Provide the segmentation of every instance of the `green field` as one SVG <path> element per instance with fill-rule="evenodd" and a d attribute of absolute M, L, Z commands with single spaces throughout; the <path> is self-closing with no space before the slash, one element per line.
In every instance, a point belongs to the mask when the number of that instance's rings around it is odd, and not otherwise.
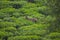
<path fill-rule="evenodd" d="M 60 1 L 58 0 L 0 0 L 0 40 L 60 40 Z"/>

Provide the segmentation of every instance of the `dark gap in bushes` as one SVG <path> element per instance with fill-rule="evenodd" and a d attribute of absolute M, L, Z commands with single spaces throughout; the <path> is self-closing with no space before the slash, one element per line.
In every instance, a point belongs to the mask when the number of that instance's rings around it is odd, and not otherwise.
<path fill-rule="evenodd" d="M 0 19 L 3 19 L 4 17 L 5 16 L 0 16 Z"/>
<path fill-rule="evenodd" d="M 49 15 L 45 12 L 40 10 L 38 11 L 40 14 L 44 14 L 43 15 L 47 16 Z"/>
<path fill-rule="evenodd" d="M 15 28 L 17 29 L 21 26 L 18 25 L 16 25 Z"/>
<path fill-rule="evenodd" d="M 5 36 L 1 39 L 4 40 L 8 40 L 8 36 Z"/>
<path fill-rule="evenodd" d="M 20 4 L 13 4 L 13 8 L 18 9 L 22 7 L 22 5 Z"/>
<path fill-rule="evenodd" d="M 27 0 L 27 2 L 35 3 L 35 1 L 33 0 Z"/>

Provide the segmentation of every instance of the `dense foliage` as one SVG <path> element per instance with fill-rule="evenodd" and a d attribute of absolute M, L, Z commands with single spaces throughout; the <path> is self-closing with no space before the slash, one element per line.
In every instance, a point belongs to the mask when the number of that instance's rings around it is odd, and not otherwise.
<path fill-rule="evenodd" d="M 58 0 L 0 0 L 0 40 L 60 40 L 60 22 L 59 24 L 60 20 L 60 18 L 59 20 L 60 16 L 59 13 L 60 15 L 60 1 Z"/>

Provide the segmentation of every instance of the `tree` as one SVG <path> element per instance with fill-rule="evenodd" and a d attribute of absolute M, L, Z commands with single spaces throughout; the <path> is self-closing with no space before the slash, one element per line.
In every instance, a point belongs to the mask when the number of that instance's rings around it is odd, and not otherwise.
<path fill-rule="evenodd" d="M 54 24 L 53 30 L 54 28 L 53 32 L 54 31 L 58 31 L 60 27 L 59 23 L 60 25 L 59 21 L 60 23 L 60 0 L 49 0 L 48 6 L 51 8 L 52 12 L 52 16 L 55 16 L 56 17 L 56 21 L 55 22 L 51 24 L 51 28 Z M 56 30 L 56 29 L 57 29 L 58 30 Z"/>
<path fill-rule="evenodd" d="M 60 0 L 44 0 L 40 2 L 45 2 L 41 4 L 43 4 L 43 5 L 48 7 L 49 8 L 50 8 L 51 11 L 49 11 L 51 12 L 45 11 L 49 13 L 48 14 L 50 13 L 52 15 L 50 16 L 56 17 L 56 19 L 53 23 L 52 21 L 50 28 L 49 26 L 50 31 L 57 31 L 58 31 L 60 27 L 59 23 L 60 25 L 59 21 L 60 23 Z M 50 9 L 46 9 L 48 10 Z M 52 29 L 53 30 L 51 30 L 51 29 Z"/>

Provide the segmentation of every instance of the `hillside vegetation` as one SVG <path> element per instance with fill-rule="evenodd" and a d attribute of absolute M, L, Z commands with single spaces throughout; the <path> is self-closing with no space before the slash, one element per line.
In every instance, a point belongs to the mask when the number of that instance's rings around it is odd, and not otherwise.
<path fill-rule="evenodd" d="M 60 5 L 59 2 L 60 4 L 59 0 L 58 1 L 54 0 L 56 1 L 52 0 L 0 0 L 0 40 L 60 40 L 60 22 L 59 24 L 60 20 L 59 17 L 60 19 L 60 14 L 59 16 L 60 12 L 59 13 L 60 8 L 59 10 Z"/>

